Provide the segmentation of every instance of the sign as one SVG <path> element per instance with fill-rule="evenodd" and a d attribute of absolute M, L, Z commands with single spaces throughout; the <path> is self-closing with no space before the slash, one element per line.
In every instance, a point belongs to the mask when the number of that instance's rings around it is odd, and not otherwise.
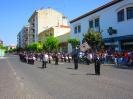
<path fill-rule="evenodd" d="M 118 33 L 116 32 L 118 31 L 114 29 L 111 27 L 110 26 L 108 30 L 107 30 L 109 34 L 110 35 Z"/>

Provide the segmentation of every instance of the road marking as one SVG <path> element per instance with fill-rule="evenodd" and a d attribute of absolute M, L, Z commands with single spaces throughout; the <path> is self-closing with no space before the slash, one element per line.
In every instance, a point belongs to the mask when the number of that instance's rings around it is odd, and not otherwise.
<path fill-rule="evenodd" d="M 26 88 L 22 80 L 18 75 L 17 77 L 17 74 L 14 68 L 13 69 L 13 65 L 9 62 L 9 59 L 6 60 L 9 67 L 13 73 L 13 76 L 14 74 L 16 81 L 17 79 L 18 85 L 19 83 L 20 91 L 19 90 L 18 94 L 21 94 L 21 89 L 23 91 L 24 90 L 28 91 L 32 91 L 32 93 L 39 95 L 36 91 L 35 92 L 33 88 L 32 90 L 27 88 Z M 46 98 L 45 99 L 55 99 L 57 98 L 53 97 L 46 92 Z M 25 99 L 31 99 L 32 97 L 32 94 L 28 94 L 27 92 L 26 96 L 27 98 Z M 40 98 L 32 98 L 34 99 L 43 99 L 41 96 L 36 96 Z"/>
<path fill-rule="evenodd" d="M 7 59 L 9 57 L 0 57 L 0 59 Z"/>
<path fill-rule="evenodd" d="M 11 64 L 8 59 L 6 60 L 8 65 L 9 65 L 10 68 L 13 73 L 13 74 L 15 77 L 15 78 L 17 81 L 19 85 L 21 90 L 23 91 L 24 89 L 28 91 L 28 88 L 25 87 L 24 84 L 19 76 L 17 76 L 17 74 L 15 70 Z M 27 96 L 31 97 L 30 93 L 29 95 L 28 93 Z"/>

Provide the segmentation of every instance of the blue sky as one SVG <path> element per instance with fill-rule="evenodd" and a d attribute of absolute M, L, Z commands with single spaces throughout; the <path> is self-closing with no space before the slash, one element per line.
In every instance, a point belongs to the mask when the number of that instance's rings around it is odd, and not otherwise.
<path fill-rule="evenodd" d="M 50 7 L 62 13 L 66 16 L 67 16 L 69 20 L 71 20 L 96 8 L 111 1 L 112 0 L 1 0 L 0 3 L 0 38 L 1 39 L 3 40 L 5 45 L 17 44 L 17 35 L 18 33 L 21 29 L 27 22 L 29 18 L 35 10 L 42 8 L 46 8 Z"/>

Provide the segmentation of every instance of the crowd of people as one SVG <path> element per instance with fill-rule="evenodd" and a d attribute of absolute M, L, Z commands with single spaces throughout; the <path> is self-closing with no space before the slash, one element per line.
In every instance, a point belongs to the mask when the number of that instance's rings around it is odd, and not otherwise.
<path fill-rule="evenodd" d="M 51 63 L 51 61 L 54 61 L 56 66 L 57 64 L 58 66 L 58 62 L 73 62 L 74 64 L 74 69 L 78 69 L 78 63 L 83 63 L 81 62 L 85 63 L 84 62 L 88 64 L 94 63 L 95 69 L 95 73 L 98 75 L 100 75 L 100 64 L 108 64 L 112 63 L 116 65 L 117 66 L 125 65 L 126 66 L 133 66 L 133 51 L 129 51 L 119 52 L 116 51 L 114 52 L 110 50 L 101 51 L 93 52 L 92 50 L 88 50 L 85 52 L 80 52 L 80 51 L 75 49 L 72 53 L 63 53 L 65 52 L 61 53 L 60 52 L 52 53 L 43 52 L 39 53 L 34 53 L 23 51 L 25 52 L 20 52 L 19 55 L 21 61 L 29 64 L 34 64 L 36 60 L 37 61 L 43 62 L 42 63 L 42 69 L 47 68 L 47 63 Z"/>
<path fill-rule="evenodd" d="M 38 53 L 34 53 L 23 51 L 25 52 L 20 52 L 19 55 L 21 61 L 24 62 L 28 63 L 29 64 L 34 64 L 35 61 L 42 61 L 40 62 L 44 61 L 48 61 L 46 62 L 51 63 L 52 60 L 55 61 L 55 64 L 58 65 L 58 61 L 65 62 L 71 62 L 72 60 L 72 56 L 70 54 L 66 53 L 56 53 L 58 52 L 54 53 L 50 53 L 44 52 Z"/>
<path fill-rule="evenodd" d="M 101 62 L 101 63 L 106 64 L 115 64 L 117 66 L 125 65 L 126 66 L 133 66 L 133 51 L 132 50 L 130 51 L 125 51 L 121 52 L 108 50 L 104 50 L 106 51 L 100 51 L 98 52 L 100 56 Z M 87 64 L 93 63 L 95 58 L 95 54 L 97 53 L 95 53 L 90 50 L 88 51 L 81 55 L 81 53 L 79 56 L 81 60 L 84 59 L 83 62 L 85 61 Z"/>

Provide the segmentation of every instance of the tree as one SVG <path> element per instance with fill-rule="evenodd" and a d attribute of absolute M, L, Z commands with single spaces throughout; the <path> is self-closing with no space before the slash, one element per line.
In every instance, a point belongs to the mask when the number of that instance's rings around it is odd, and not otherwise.
<path fill-rule="evenodd" d="M 49 38 L 48 36 L 44 42 L 43 46 L 44 50 L 49 52 L 56 51 L 57 51 L 58 47 L 59 47 L 59 43 L 58 39 L 52 36 L 49 36 Z"/>
<path fill-rule="evenodd" d="M 0 45 L 0 49 L 7 50 L 8 48 L 7 47 L 2 45 L 1 43 Z"/>
<path fill-rule="evenodd" d="M 70 43 L 72 46 L 72 48 L 77 48 L 75 47 L 79 44 L 79 40 L 75 38 L 71 38 L 67 40 L 69 44 Z"/>
<path fill-rule="evenodd" d="M 89 29 L 87 33 L 83 35 L 83 41 L 85 41 L 93 48 L 91 49 L 96 49 L 101 47 L 103 45 L 103 41 L 102 36 L 100 32 L 97 32 L 91 29 Z"/>
<path fill-rule="evenodd" d="M 40 42 L 36 42 L 34 43 L 33 43 L 27 46 L 26 49 L 30 51 L 33 51 L 38 52 L 42 51 L 43 47 L 43 44 Z"/>

